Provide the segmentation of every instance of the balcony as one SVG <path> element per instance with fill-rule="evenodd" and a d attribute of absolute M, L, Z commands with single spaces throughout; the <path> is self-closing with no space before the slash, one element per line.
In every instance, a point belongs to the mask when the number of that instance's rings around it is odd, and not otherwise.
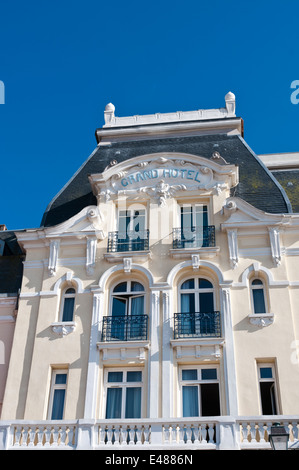
<path fill-rule="evenodd" d="M 124 315 L 122 316 L 111 316 L 103 317 L 102 342 L 125 341 L 146 341 L 148 333 L 148 315 Z"/>
<path fill-rule="evenodd" d="M 207 226 L 203 227 L 195 227 L 173 228 L 173 249 L 178 249 L 195 248 L 197 249 L 211 247 L 215 247 L 215 226 Z"/>
<path fill-rule="evenodd" d="M 23 420 L 5 421 L 0 421 L 0 450 L 39 450 L 43 449 L 88 450 L 97 449 L 118 451 L 127 449 L 175 451 L 180 450 L 240 450 L 251 449 L 270 450 L 269 436 L 272 423 L 280 422 L 289 433 L 288 449 L 299 449 L 298 431 L 299 416 L 292 416 L 278 415 L 276 416 L 232 416 L 212 417 L 153 419 L 148 418 L 129 420 L 88 420 L 82 419 L 70 421 L 27 421 Z"/>
<path fill-rule="evenodd" d="M 206 338 L 210 337 L 215 338 L 219 338 L 221 335 L 221 319 L 219 311 L 214 311 L 212 312 L 199 312 L 177 313 L 174 314 L 174 339 L 191 338 Z"/>
<path fill-rule="evenodd" d="M 123 232 L 117 231 L 108 233 L 108 243 L 107 252 L 110 253 L 137 252 L 144 251 L 149 251 L 149 230 L 142 231 L 131 231 Z"/>

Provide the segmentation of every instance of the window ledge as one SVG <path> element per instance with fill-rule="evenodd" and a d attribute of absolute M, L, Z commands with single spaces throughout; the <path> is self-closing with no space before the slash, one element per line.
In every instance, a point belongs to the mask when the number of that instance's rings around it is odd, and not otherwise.
<path fill-rule="evenodd" d="M 224 338 L 211 338 L 213 337 L 205 338 L 186 338 L 171 340 L 171 345 L 176 352 L 176 359 L 194 360 L 201 359 L 217 360 L 221 357 L 221 353 L 224 342 Z"/>
<path fill-rule="evenodd" d="M 124 341 L 102 342 L 97 342 L 97 349 L 103 351 L 103 361 L 109 361 L 111 360 L 119 362 L 120 361 L 131 362 L 144 363 L 146 358 L 146 350 L 148 350 L 150 346 L 149 340 L 143 341 L 136 340 L 138 341 Z"/>
<path fill-rule="evenodd" d="M 274 314 L 272 313 L 264 313 L 262 314 L 250 314 L 248 317 L 251 324 L 259 327 L 262 328 L 270 325 L 273 324 L 274 320 Z"/>
<path fill-rule="evenodd" d="M 151 255 L 150 251 L 128 251 L 126 252 L 111 252 L 104 254 L 104 258 L 109 262 L 115 263 L 116 262 L 124 262 L 125 257 L 126 258 L 131 258 L 135 261 L 141 262 L 143 261 L 147 261 L 151 256 Z"/>
<path fill-rule="evenodd" d="M 62 337 L 66 336 L 74 331 L 76 327 L 76 323 L 72 321 L 68 322 L 56 322 L 51 324 L 51 326 L 53 333 L 60 337 Z"/>
<path fill-rule="evenodd" d="M 195 255 L 199 255 L 203 257 L 210 258 L 215 257 L 221 249 L 218 247 L 203 247 L 201 248 L 186 248 L 170 249 L 169 253 L 172 258 L 177 259 L 187 259 L 191 257 L 189 256 Z"/>

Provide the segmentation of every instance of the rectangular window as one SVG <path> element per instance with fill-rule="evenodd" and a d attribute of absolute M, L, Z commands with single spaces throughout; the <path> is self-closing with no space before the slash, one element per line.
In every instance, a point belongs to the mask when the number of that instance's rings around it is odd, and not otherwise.
<path fill-rule="evenodd" d="M 67 378 L 67 370 L 54 370 L 52 374 L 51 388 L 50 393 L 50 399 L 49 406 L 48 419 L 55 420 L 59 420 L 63 419 L 64 415 L 65 399 L 66 394 Z"/>
<path fill-rule="evenodd" d="M 138 251 L 142 250 L 147 249 L 146 245 L 147 241 L 146 222 L 146 209 L 129 209 L 127 210 L 119 210 L 118 219 L 118 251 Z"/>
<path fill-rule="evenodd" d="M 141 418 L 142 402 L 142 391 L 143 385 L 142 370 L 125 369 L 127 370 L 117 371 L 105 370 L 105 388 L 106 394 L 105 417 L 107 419 L 121 419 L 125 418 L 128 419 Z"/>
<path fill-rule="evenodd" d="M 275 369 L 273 365 L 269 364 L 262 364 L 262 363 L 258 365 L 259 383 L 260 394 L 261 406 L 261 411 L 263 415 L 277 415 L 277 393 L 276 386 Z"/>
<path fill-rule="evenodd" d="M 181 231 L 181 240 L 183 244 L 182 248 L 195 248 L 205 246 L 209 246 L 208 231 L 208 205 L 196 204 L 191 205 L 185 204 L 180 207 Z"/>
<path fill-rule="evenodd" d="M 220 397 L 219 392 L 218 367 L 199 366 L 197 367 L 185 367 L 181 369 L 181 374 L 180 378 L 182 398 L 182 411 L 183 417 L 216 416 L 220 416 Z"/>

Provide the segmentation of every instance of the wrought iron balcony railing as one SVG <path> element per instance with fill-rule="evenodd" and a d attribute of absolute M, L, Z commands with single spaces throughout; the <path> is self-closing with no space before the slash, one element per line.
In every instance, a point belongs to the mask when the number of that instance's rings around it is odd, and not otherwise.
<path fill-rule="evenodd" d="M 123 232 L 117 231 L 108 233 L 108 245 L 107 249 L 108 253 L 118 252 L 135 251 L 145 251 L 149 249 L 149 230 L 144 230 L 142 231 L 129 231 Z"/>
<path fill-rule="evenodd" d="M 118 341 L 147 340 L 148 330 L 148 315 L 123 315 L 121 316 L 111 316 L 103 317 L 102 340 L 103 342 Z"/>
<path fill-rule="evenodd" d="M 215 226 L 205 226 L 201 227 L 195 227 L 173 228 L 173 249 L 196 248 L 211 247 L 215 247 Z"/>
<path fill-rule="evenodd" d="M 205 313 L 207 312 L 174 313 L 174 339 L 187 338 L 215 337 L 221 337 L 221 326 L 220 311 L 214 311 Z"/>

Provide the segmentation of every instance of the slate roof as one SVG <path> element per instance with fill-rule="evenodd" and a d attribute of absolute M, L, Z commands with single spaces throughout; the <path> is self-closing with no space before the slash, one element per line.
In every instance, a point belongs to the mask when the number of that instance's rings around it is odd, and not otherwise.
<path fill-rule="evenodd" d="M 232 190 L 232 195 L 240 197 L 255 207 L 269 213 L 287 213 L 292 211 L 288 198 L 284 190 L 270 172 L 258 158 L 240 135 L 213 134 L 201 136 L 164 138 L 111 143 L 104 146 L 99 146 L 65 186 L 51 202 L 45 212 L 41 223 L 44 227 L 56 225 L 72 217 L 88 205 L 96 205 L 96 199 L 91 190 L 88 175 L 103 172 L 112 160 L 117 160 L 118 163 L 142 155 L 160 152 L 184 152 L 210 159 L 214 151 L 218 151 L 223 158 L 230 164 L 235 164 L 239 166 L 239 185 Z"/>
<path fill-rule="evenodd" d="M 292 206 L 293 212 L 299 213 L 299 170 L 293 169 L 283 170 L 272 171 L 273 175 L 284 189 L 289 199 Z"/>
<path fill-rule="evenodd" d="M 17 239 L 14 232 L 10 231 L 0 231 L 0 240 L 5 242 L 4 248 L 3 255 L 0 256 L 0 294 L 8 294 L 16 295 L 21 287 L 22 278 L 23 270 L 23 262 L 24 256 L 18 244 Z"/>

